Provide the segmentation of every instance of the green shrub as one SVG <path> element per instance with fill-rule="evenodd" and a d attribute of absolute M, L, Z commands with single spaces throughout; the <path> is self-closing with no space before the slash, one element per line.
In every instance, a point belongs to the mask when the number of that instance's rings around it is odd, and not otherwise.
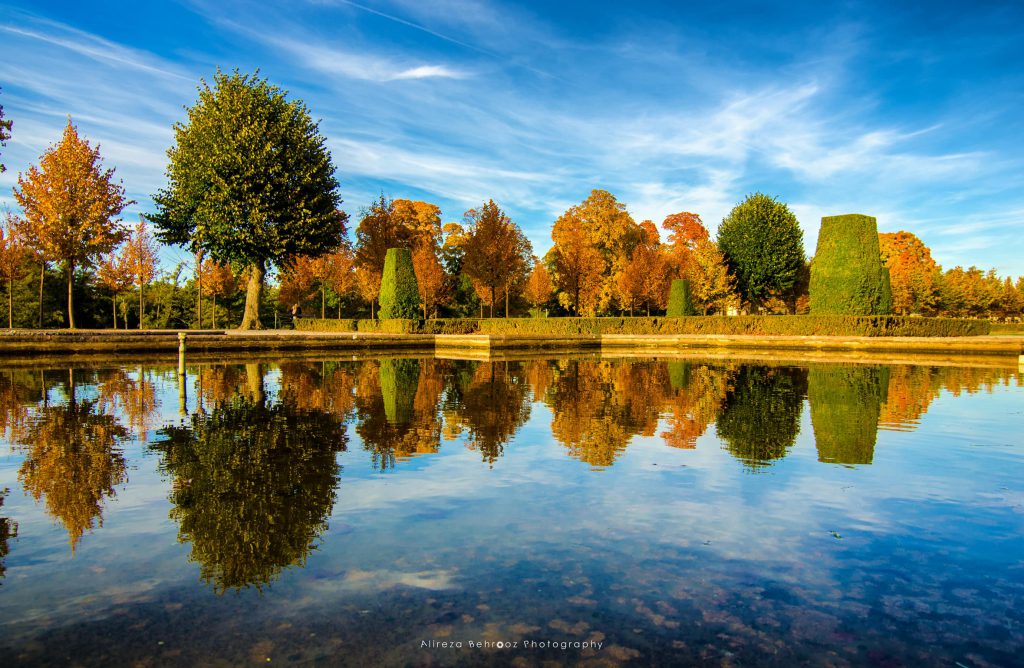
<path fill-rule="evenodd" d="M 688 280 L 680 279 L 674 279 L 671 284 L 667 308 L 667 316 L 671 317 L 688 316 L 696 315 L 696 311 L 693 302 L 690 283 Z"/>
<path fill-rule="evenodd" d="M 935 319 L 892 316 L 806 316 L 735 316 L 642 317 L 485 319 L 479 321 L 479 333 L 558 336 L 614 334 L 642 335 L 647 334 L 844 336 L 912 336 L 917 337 L 986 335 L 991 324 L 982 320 Z"/>
<path fill-rule="evenodd" d="M 406 248 L 389 248 L 386 255 L 379 296 L 380 311 L 379 315 L 382 320 L 397 319 L 416 319 L 420 313 L 420 305 L 418 285 L 413 264 L 411 251 Z"/>
<path fill-rule="evenodd" d="M 892 298 L 888 270 L 881 261 L 876 219 L 859 213 L 836 216 L 823 217 L 816 251 L 811 267 L 809 292 L 811 314 L 886 315 L 892 311 Z"/>
<path fill-rule="evenodd" d="M 304 318 L 297 322 L 298 330 L 328 332 L 404 333 L 435 334 L 474 334 L 560 336 L 614 334 L 637 335 L 654 334 L 677 335 L 762 335 L 825 336 L 900 336 L 923 337 L 977 336 L 989 334 L 992 324 L 985 320 L 945 319 L 892 316 L 868 316 L 816 315 L 781 316 L 734 316 L 559 318 L 521 318 L 410 320 L 340 320 Z"/>

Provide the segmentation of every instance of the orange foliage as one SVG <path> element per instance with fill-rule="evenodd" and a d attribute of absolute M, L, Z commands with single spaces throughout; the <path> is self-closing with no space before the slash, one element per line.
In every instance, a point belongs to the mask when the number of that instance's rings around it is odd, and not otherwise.
<path fill-rule="evenodd" d="M 27 269 L 26 264 L 32 256 L 25 238 L 25 226 L 23 222 L 9 212 L 6 212 L 4 224 L 0 226 L 0 278 L 7 283 L 8 301 L 8 314 L 9 328 L 13 328 L 13 283 L 26 275 Z"/>
<path fill-rule="evenodd" d="M 443 293 L 446 283 L 446 277 L 443 269 L 437 257 L 437 253 L 433 245 L 425 244 L 418 244 L 413 252 L 413 265 L 423 311 L 423 318 L 427 319 L 433 308 L 443 300 Z"/>
<path fill-rule="evenodd" d="M 599 308 L 601 297 L 603 274 L 605 263 L 601 254 L 590 242 L 584 220 L 571 208 L 555 222 L 552 231 L 552 238 L 555 244 L 551 251 L 555 273 L 554 283 L 559 292 L 558 297 L 560 303 L 574 315 L 593 315 Z"/>
<path fill-rule="evenodd" d="M 931 256 L 930 251 L 919 238 L 910 232 L 901 231 L 893 233 L 879 233 L 880 252 L 883 262 L 889 269 L 894 313 L 904 315 L 915 313 L 928 314 L 933 312 L 938 303 L 938 276 L 939 268 Z"/>
<path fill-rule="evenodd" d="M 123 186 L 113 183 L 114 169 L 103 170 L 98 147 L 93 149 L 86 140 L 80 139 L 69 118 L 61 141 L 48 149 L 41 157 L 39 167 L 31 166 L 25 175 L 19 175 L 13 195 L 23 211 L 34 244 L 47 259 L 63 262 L 67 275 L 69 328 L 75 328 L 72 289 L 75 268 L 89 264 L 99 255 L 109 252 L 121 241 L 123 234 L 114 219 L 132 202 L 126 198 Z"/>
<path fill-rule="evenodd" d="M 539 307 L 550 300 L 553 292 L 553 287 L 550 275 L 546 267 L 541 262 L 535 262 L 527 280 L 524 292 L 524 296 L 529 304 L 535 307 Z"/>

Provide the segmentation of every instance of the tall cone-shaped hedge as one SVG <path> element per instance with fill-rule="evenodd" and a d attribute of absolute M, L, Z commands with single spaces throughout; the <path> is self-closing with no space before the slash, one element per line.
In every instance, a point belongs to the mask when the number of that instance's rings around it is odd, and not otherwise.
<path fill-rule="evenodd" d="M 812 314 L 887 315 L 891 313 L 892 299 L 888 270 L 881 261 L 876 219 L 862 214 L 848 214 L 836 216 L 823 217 L 815 255 L 811 265 L 810 286 L 810 310 Z"/>
<path fill-rule="evenodd" d="M 684 279 L 674 279 L 671 284 L 669 297 L 666 315 L 670 317 L 679 316 L 689 316 L 696 315 L 696 310 L 693 303 L 691 287 L 689 281 Z"/>
<path fill-rule="evenodd" d="M 380 310 L 379 315 L 381 319 L 417 319 L 420 314 L 420 305 L 418 285 L 414 269 L 411 250 L 404 248 L 389 248 L 386 254 L 379 295 Z"/>

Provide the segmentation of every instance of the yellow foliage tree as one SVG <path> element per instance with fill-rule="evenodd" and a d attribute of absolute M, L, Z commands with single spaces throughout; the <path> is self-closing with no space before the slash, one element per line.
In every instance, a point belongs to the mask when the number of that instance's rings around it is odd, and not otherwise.
<path fill-rule="evenodd" d="M 418 243 L 413 252 L 413 264 L 417 282 L 424 319 L 428 319 L 431 308 L 436 306 L 442 300 L 446 279 L 445 273 L 439 260 L 434 246 L 427 243 Z"/>
<path fill-rule="evenodd" d="M 131 273 L 132 279 L 139 290 L 139 330 L 144 329 L 144 288 L 154 279 L 156 272 L 158 246 L 150 231 L 145 217 L 140 215 L 139 220 L 133 231 L 129 234 L 125 248 L 125 262 Z"/>
<path fill-rule="evenodd" d="M 132 285 L 133 277 L 131 269 L 127 261 L 126 254 L 123 249 L 119 252 L 115 250 L 101 256 L 96 273 L 98 282 L 111 293 L 113 324 L 115 330 L 117 327 L 117 302 L 118 296 Z"/>
<path fill-rule="evenodd" d="M 528 302 L 536 308 L 546 304 L 551 298 L 553 291 L 553 286 L 550 275 L 545 265 L 535 260 L 533 267 L 530 273 L 525 286 L 524 295 Z"/>
<path fill-rule="evenodd" d="M 67 275 L 68 321 L 69 328 L 75 329 L 73 294 L 74 273 L 76 268 L 91 265 L 95 258 L 114 249 L 124 236 L 115 219 L 132 201 L 126 199 L 123 185 L 113 182 L 114 169 L 103 170 L 98 146 L 93 149 L 86 140 L 80 138 L 69 117 L 61 142 L 48 149 L 41 157 L 39 166 L 32 165 L 24 175 L 20 174 L 13 194 L 23 212 L 31 234 L 46 257 L 63 263 Z"/>
<path fill-rule="evenodd" d="M 9 329 L 13 329 L 13 283 L 26 275 L 26 265 L 31 255 L 25 239 L 24 224 L 10 212 L 6 212 L 4 222 L 0 227 L 0 276 L 7 284 Z"/>
<path fill-rule="evenodd" d="M 585 226 L 587 222 L 571 208 L 555 222 L 552 231 L 554 246 L 550 252 L 554 273 L 554 283 L 558 291 L 558 301 L 574 315 L 593 315 L 599 307 L 601 298 L 603 274 L 605 262 L 601 254 L 591 243 Z"/>
<path fill-rule="evenodd" d="M 724 314 L 731 308 L 738 308 L 740 301 L 735 289 L 735 279 L 729 272 L 725 259 L 715 243 L 708 238 L 698 242 L 692 253 L 689 276 L 694 301 L 703 311 L 704 316 L 712 312 Z"/>
<path fill-rule="evenodd" d="M 217 329 L 217 298 L 230 296 L 238 291 L 238 281 L 230 264 L 207 259 L 203 264 L 202 274 L 206 276 L 206 280 L 201 286 L 202 293 L 212 297 L 212 328 Z"/>

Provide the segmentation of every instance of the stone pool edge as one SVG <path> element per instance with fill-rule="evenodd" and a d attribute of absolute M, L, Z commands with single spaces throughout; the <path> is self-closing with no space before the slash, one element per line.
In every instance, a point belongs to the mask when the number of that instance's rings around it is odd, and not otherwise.
<path fill-rule="evenodd" d="M 440 355 L 455 354 L 484 357 L 507 351 L 540 352 L 589 351 L 657 354 L 696 350 L 805 351 L 862 354 L 885 353 L 1020 357 L 1024 352 L 1024 336 L 956 337 L 866 337 L 820 336 L 706 335 L 629 335 L 615 334 L 560 336 L 471 334 L 465 335 L 300 332 L 273 330 L 249 332 L 226 331 L 153 330 L 114 332 L 107 330 L 14 331 L 0 332 L 0 357 L 97 353 L 177 353 L 178 333 L 185 332 L 189 352 L 259 352 L 316 350 L 346 352 L 387 350 L 432 352 Z"/>

